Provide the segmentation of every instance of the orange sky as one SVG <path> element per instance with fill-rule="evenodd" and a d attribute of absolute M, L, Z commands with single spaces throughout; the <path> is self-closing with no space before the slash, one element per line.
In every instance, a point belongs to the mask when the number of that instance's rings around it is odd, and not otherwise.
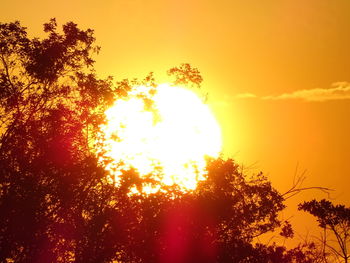
<path fill-rule="evenodd" d="M 350 0 L 289 0 L 236 0 L 105 0 L 101 1 L 81 0 L 67 1 L 1 0 L 0 22 L 19 20 L 27 27 L 32 35 L 41 34 L 42 24 L 55 16 L 60 24 L 74 20 L 81 28 L 94 28 L 98 45 L 103 47 L 97 59 L 96 69 L 100 76 L 114 75 L 118 78 L 141 77 L 153 70 L 160 80 L 164 80 L 166 69 L 187 62 L 200 69 L 204 78 L 203 89 L 209 93 L 209 100 L 222 126 L 225 146 L 224 152 L 246 166 L 252 167 L 250 171 L 264 171 L 275 186 L 282 192 L 291 186 L 295 169 L 298 162 L 300 171 L 308 169 L 305 186 L 324 186 L 336 189 L 332 196 L 339 202 L 350 205 L 349 176 L 350 140 L 348 136 L 350 132 L 350 90 L 347 85 L 333 84 L 339 82 L 350 81 Z M 297 225 L 300 234 L 310 227 L 301 223 L 305 215 L 296 211 L 296 204 L 303 200 L 326 196 L 314 191 L 297 196 L 289 202 L 290 207 L 285 216 L 295 215 L 292 219 Z"/>

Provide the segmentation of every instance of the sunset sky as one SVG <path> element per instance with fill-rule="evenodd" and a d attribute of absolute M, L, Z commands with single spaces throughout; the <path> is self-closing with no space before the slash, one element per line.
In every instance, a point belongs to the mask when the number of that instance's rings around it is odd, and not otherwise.
<path fill-rule="evenodd" d="M 182 63 L 189 63 L 200 70 L 204 79 L 202 90 L 210 95 L 208 101 L 222 128 L 224 144 L 224 156 L 233 158 L 250 172 L 263 171 L 279 191 L 284 192 L 291 186 L 296 167 L 299 173 L 307 169 L 304 186 L 322 186 L 335 189 L 331 196 L 335 201 L 350 206 L 350 138 L 350 86 L 345 82 L 350 80 L 350 1 L 346 0 L 278 0 L 218 0 L 109 0 L 97 1 L 85 0 L 37 1 L 1 0 L 0 22 L 20 21 L 28 30 L 32 36 L 42 35 L 42 24 L 55 17 L 60 25 L 71 20 L 81 27 L 94 29 L 98 45 L 102 47 L 100 54 L 96 57 L 96 71 L 102 77 L 112 75 L 117 79 L 143 77 L 152 70 L 160 82 L 166 81 L 166 70 Z M 288 201 L 289 208 L 284 217 L 294 216 L 291 221 L 295 223 L 300 234 L 304 234 L 311 226 L 303 225 L 305 214 L 296 211 L 296 203 L 316 197 L 327 198 L 325 194 L 315 191 L 308 191 Z M 314 222 L 310 216 L 306 222 Z"/>

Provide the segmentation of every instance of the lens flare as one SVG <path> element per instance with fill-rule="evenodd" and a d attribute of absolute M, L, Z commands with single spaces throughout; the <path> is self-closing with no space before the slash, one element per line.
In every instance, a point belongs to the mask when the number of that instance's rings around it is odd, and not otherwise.
<path fill-rule="evenodd" d="M 170 186 L 176 184 L 183 191 L 191 190 L 196 188 L 198 181 L 205 179 L 206 171 L 206 156 L 217 157 L 221 150 L 221 130 L 210 109 L 197 94 L 188 89 L 163 84 L 155 87 L 143 86 L 134 87 L 125 98 L 117 99 L 112 107 L 105 112 L 107 123 L 101 126 L 101 135 L 98 150 L 101 164 L 110 172 L 111 178 L 116 185 L 120 184 L 121 176 L 127 171 L 135 171 L 143 181 L 141 189 L 135 185 L 131 190 L 132 193 L 143 192 L 148 194 L 162 191 L 162 186 Z"/>

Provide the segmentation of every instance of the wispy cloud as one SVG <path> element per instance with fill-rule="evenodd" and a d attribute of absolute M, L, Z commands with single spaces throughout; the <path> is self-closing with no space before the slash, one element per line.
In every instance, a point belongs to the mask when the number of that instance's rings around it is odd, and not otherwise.
<path fill-rule="evenodd" d="M 242 93 L 237 95 L 234 97 L 243 99 L 246 98 L 256 98 L 257 96 L 255 94 L 251 93 Z"/>
<path fill-rule="evenodd" d="M 278 95 L 272 95 L 259 97 L 254 94 L 250 93 L 244 93 L 236 95 L 235 97 L 240 99 L 245 98 L 258 98 L 264 100 L 281 100 L 298 99 L 306 101 L 320 101 L 318 102 L 333 100 L 337 100 L 350 99 L 350 83 L 346 82 L 339 82 L 332 84 L 331 88 L 324 89 L 320 88 L 312 89 L 299 90 L 289 93 L 285 93 Z"/>

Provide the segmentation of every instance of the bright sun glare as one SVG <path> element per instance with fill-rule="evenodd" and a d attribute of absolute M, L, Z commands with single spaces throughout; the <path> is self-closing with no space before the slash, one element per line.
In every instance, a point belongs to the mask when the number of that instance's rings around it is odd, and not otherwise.
<path fill-rule="evenodd" d="M 198 181 L 205 179 L 206 171 L 206 156 L 217 157 L 221 150 L 221 130 L 209 107 L 192 90 L 163 84 L 156 87 L 142 86 L 134 87 L 125 98 L 117 99 L 113 106 L 106 111 L 107 124 L 101 126 L 101 137 L 100 148 L 103 152 L 100 156 L 101 163 L 109 163 L 104 165 L 112 176 L 111 178 L 117 186 L 120 182 L 120 177 L 124 171 L 134 169 L 142 179 L 150 179 L 149 183 L 142 184 L 142 193 L 154 193 L 162 190 L 162 185 L 178 185 L 183 192 L 196 188 Z M 140 191 L 134 186 L 130 191 L 136 193 Z M 103 162 L 110 159 L 112 162 Z"/>

